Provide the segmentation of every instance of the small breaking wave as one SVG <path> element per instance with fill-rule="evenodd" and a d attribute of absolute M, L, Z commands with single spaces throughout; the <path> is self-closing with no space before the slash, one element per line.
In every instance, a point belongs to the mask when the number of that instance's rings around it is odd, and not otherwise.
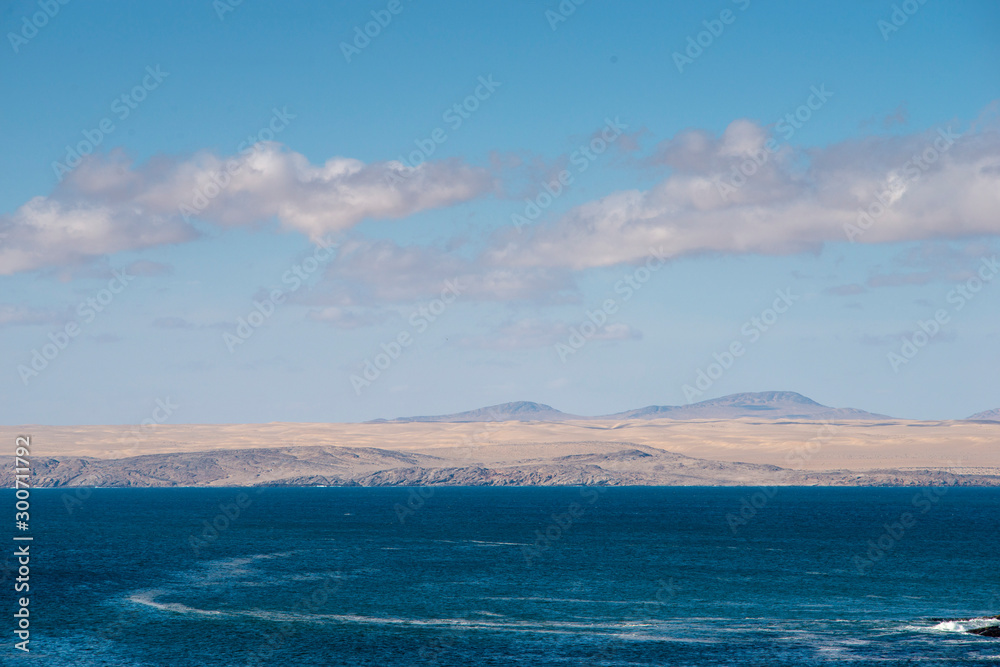
<path fill-rule="evenodd" d="M 933 624 L 905 625 L 902 630 L 912 632 L 940 634 L 938 633 L 950 634 L 955 633 L 977 635 L 990 638 L 1000 638 L 1000 616 L 983 616 L 963 619 L 931 618 L 925 621 Z"/>
<path fill-rule="evenodd" d="M 966 633 L 994 626 L 1000 625 L 1000 620 L 996 617 L 978 617 L 969 619 L 944 621 L 935 625 L 930 629 L 943 632 L 959 632 Z"/>

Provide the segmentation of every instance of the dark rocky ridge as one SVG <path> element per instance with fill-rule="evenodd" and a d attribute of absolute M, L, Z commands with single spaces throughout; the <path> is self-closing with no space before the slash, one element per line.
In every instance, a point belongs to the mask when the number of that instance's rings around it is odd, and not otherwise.
<path fill-rule="evenodd" d="M 1000 638 L 1000 625 L 995 625 L 982 628 L 973 629 L 966 631 L 969 633 L 981 636 L 993 638 Z"/>
<path fill-rule="evenodd" d="M 578 454 L 547 457 L 538 456 L 492 463 L 382 449 L 327 446 L 278 447 L 144 455 L 115 459 L 80 457 L 41 457 L 33 459 L 31 483 L 36 487 L 83 487 L 276 486 L 410 486 L 433 485 L 502 486 L 546 485 L 702 485 L 725 486 L 798 485 L 863 486 L 1000 486 L 1000 474 L 956 474 L 940 469 L 901 469 L 809 471 L 791 470 L 772 465 L 718 461 L 696 458 L 632 443 L 571 443 L 582 451 Z M 9 467 L 0 471 L 0 485 L 13 487 L 13 470 Z"/>

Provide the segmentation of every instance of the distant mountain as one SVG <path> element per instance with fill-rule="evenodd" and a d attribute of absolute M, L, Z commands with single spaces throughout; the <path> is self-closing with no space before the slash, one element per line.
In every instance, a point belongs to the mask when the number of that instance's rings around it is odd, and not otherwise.
<path fill-rule="evenodd" d="M 759 392 L 734 394 L 684 406 L 653 406 L 597 417 L 586 417 L 564 413 L 547 405 L 524 401 L 508 403 L 455 414 L 374 420 L 370 423 L 451 422 L 522 421 L 546 421 L 553 422 L 594 419 L 636 420 L 666 418 L 682 420 L 697 419 L 733 419 L 743 417 L 770 419 L 885 419 L 889 417 L 852 408 L 833 408 L 822 405 L 796 392 Z"/>
<path fill-rule="evenodd" d="M 974 414 L 966 418 L 968 420 L 977 420 L 1000 421 L 1000 408 L 992 410 L 986 411 Z"/>
<path fill-rule="evenodd" d="M 644 419 L 667 418 L 682 420 L 695 419 L 732 419 L 746 417 L 773 419 L 884 419 L 889 417 L 852 408 L 832 408 L 818 403 L 798 393 L 777 391 L 770 392 L 738 393 L 683 406 L 652 406 L 604 416 L 608 419 Z"/>
<path fill-rule="evenodd" d="M 554 422 L 575 420 L 588 418 L 565 413 L 543 404 L 525 401 L 518 401 L 501 404 L 454 414 L 431 416 L 421 416 L 391 419 L 378 419 L 368 423 L 400 423 L 423 422 L 479 422 L 502 421 L 550 421 Z"/>

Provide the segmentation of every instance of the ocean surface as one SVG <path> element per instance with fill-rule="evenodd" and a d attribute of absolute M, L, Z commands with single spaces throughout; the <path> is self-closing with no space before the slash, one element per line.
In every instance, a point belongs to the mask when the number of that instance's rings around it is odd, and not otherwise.
<path fill-rule="evenodd" d="M 0 663 L 79 666 L 396 665 L 913 665 L 1000 664 L 1000 641 L 962 632 L 989 623 L 976 618 L 1000 614 L 1000 489 L 777 488 L 548 488 L 349 488 L 32 490 L 31 654 L 16 652 L 9 614 Z M 14 610 L 13 572 L 4 568 L 5 609 Z M 13 515 L 13 491 L 2 494 Z"/>

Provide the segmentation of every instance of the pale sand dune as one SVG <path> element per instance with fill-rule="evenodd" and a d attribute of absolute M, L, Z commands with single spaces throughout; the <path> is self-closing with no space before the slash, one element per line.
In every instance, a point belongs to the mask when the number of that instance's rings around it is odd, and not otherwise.
<path fill-rule="evenodd" d="M 786 422 L 748 419 L 689 421 L 661 419 L 620 422 L 609 421 L 531 422 L 323 424 L 287 423 L 212 425 L 186 424 L 142 428 L 123 426 L 0 426 L 0 439 L 12 443 L 17 435 L 31 434 L 33 457 L 92 457 L 108 459 L 177 452 L 307 446 L 371 447 L 440 456 L 462 465 L 487 464 L 621 449 L 623 442 L 643 445 L 702 459 L 775 465 L 803 471 L 921 468 L 974 468 L 987 475 L 1000 473 L 1000 424 L 955 421 L 923 422 L 889 419 L 880 421 Z"/>

